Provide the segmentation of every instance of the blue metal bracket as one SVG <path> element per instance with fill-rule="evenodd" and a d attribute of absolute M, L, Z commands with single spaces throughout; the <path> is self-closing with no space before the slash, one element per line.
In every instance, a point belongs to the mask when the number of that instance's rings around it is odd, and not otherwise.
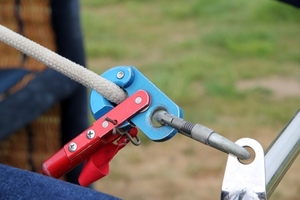
<path fill-rule="evenodd" d="M 149 107 L 144 111 L 129 120 L 135 125 L 149 138 L 154 141 L 164 141 L 169 139 L 173 137 L 178 131 L 174 128 L 167 126 L 155 125 L 153 122 L 153 114 L 159 110 L 164 110 L 173 115 L 182 118 L 183 113 L 180 107 L 179 107 L 161 91 L 140 72 L 135 68 L 131 66 L 119 66 L 108 70 L 102 74 L 102 77 L 107 79 L 113 82 L 119 86 L 130 96 L 140 89 L 144 90 L 148 93 L 151 98 L 151 103 Z M 109 111 L 114 108 L 115 105 L 108 101 L 101 95 L 92 89 L 90 97 L 90 108 L 93 115 L 95 119 L 99 118 Z M 122 125 L 124 127 L 128 126 L 131 122 L 128 122 Z"/>

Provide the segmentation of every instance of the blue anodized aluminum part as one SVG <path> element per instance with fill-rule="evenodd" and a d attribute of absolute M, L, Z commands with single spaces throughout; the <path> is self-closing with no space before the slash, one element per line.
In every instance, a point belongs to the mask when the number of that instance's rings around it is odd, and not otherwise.
<path fill-rule="evenodd" d="M 154 141 L 164 141 L 169 139 L 173 137 L 178 131 L 171 127 L 166 125 L 160 126 L 154 125 L 152 121 L 153 115 L 156 111 L 160 110 L 164 110 L 173 115 L 182 118 L 183 113 L 180 107 L 179 107 L 161 91 L 140 72 L 135 68 L 131 66 L 119 66 L 108 70 L 102 74 L 102 78 L 103 77 L 113 82 L 119 86 L 127 92 L 128 96 L 130 96 L 140 89 L 145 90 L 149 95 L 151 99 L 151 103 L 148 109 L 142 112 L 130 119 L 130 121 L 134 124 L 149 138 Z M 91 111 L 95 119 L 97 119 L 102 116 L 110 110 L 115 106 L 107 100 L 101 95 L 92 89 L 90 97 L 90 105 Z"/>

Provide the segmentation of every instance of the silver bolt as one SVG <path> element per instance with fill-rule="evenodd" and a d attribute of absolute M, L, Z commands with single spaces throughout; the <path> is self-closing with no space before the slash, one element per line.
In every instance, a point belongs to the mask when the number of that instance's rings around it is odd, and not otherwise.
<path fill-rule="evenodd" d="M 91 129 L 89 130 L 88 130 L 86 135 L 88 139 L 91 139 L 95 137 L 95 131 Z"/>
<path fill-rule="evenodd" d="M 102 127 L 105 128 L 107 128 L 109 124 L 107 121 L 103 121 L 102 123 Z"/>
<path fill-rule="evenodd" d="M 125 73 L 123 71 L 119 71 L 117 74 L 117 78 L 120 79 L 122 79 L 124 77 Z"/>
<path fill-rule="evenodd" d="M 68 147 L 69 151 L 72 152 L 76 151 L 77 147 L 77 144 L 75 142 L 71 142 Z"/>
<path fill-rule="evenodd" d="M 135 102 L 136 104 L 140 104 L 142 102 L 142 98 L 140 97 L 136 97 Z"/>

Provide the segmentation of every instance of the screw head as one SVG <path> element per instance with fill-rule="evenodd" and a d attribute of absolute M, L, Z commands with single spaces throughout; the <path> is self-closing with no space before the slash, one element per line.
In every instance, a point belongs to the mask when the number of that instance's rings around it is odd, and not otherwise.
<path fill-rule="evenodd" d="M 77 147 L 77 144 L 75 142 L 71 142 L 68 147 L 69 151 L 72 152 L 76 151 Z"/>
<path fill-rule="evenodd" d="M 107 121 L 103 121 L 102 123 L 102 127 L 105 128 L 107 128 L 109 124 Z"/>
<path fill-rule="evenodd" d="M 125 75 L 125 74 L 123 71 L 119 71 L 117 74 L 117 78 L 120 79 L 122 79 Z"/>
<path fill-rule="evenodd" d="M 142 98 L 140 97 L 136 97 L 135 102 L 136 104 L 140 104 L 142 102 Z"/>
<path fill-rule="evenodd" d="M 87 131 L 86 135 L 88 139 L 91 139 L 95 137 L 95 131 L 91 129 Z"/>

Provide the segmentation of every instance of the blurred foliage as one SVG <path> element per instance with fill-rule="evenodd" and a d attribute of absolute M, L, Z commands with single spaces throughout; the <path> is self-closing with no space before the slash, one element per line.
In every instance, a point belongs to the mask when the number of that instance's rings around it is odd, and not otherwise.
<path fill-rule="evenodd" d="M 84 0 L 82 4 L 82 19 L 85 36 L 87 54 L 91 68 L 100 74 L 105 69 L 119 65 L 134 65 L 175 102 L 183 108 L 185 116 L 188 120 L 218 127 L 223 126 L 222 120 L 226 115 L 238 121 L 243 121 L 240 126 L 245 126 L 253 127 L 262 125 L 281 126 L 287 122 L 299 107 L 299 98 L 287 98 L 279 100 L 273 98 L 273 93 L 267 88 L 261 87 L 243 91 L 237 90 L 237 83 L 242 80 L 252 80 L 276 76 L 300 79 L 300 24 L 300 11 L 290 6 L 274 1 L 263 1 L 259 0 L 247 1 L 229 1 L 189 0 L 185 1 L 175 0 L 160 1 L 156 0 L 145 1 L 141 0 Z M 252 132 L 254 128 L 250 128 L 246 135 Z M 233 124 L 237 128 L 243 128 Z"/>
<path fill-rule="evenodd" d="M 186 120 L 205 125 L 233 140 L 243 137 L 259 138 L 263 144 L 268 144 L 292 117 L 299 108 L 300 96 L 295 96 L 278 99 L 272 89 L 258 85 L 245 89 L 240 89 L 239 84 L 245 81 L 267 80 L 271 77 L 300 81 L 300 10 L 276 1 L 266 0 L 241 1 L 237 0 L 226 1 L 222 0 L 146 0 L 83 0 L 82 5 L 82 18 L 89 69 L 101 73 L 110 68 L 119 65 L 134 65 L 169 97 L 183 109 Z M 203 147 L 207 152 L 198 151 L 202 146 L 180 138 L 180 136 L 160 146 L 140 134 L 142 138 L 141 151 L 129 147 L 125 149 L 132 152 L 119 157 L 114 160 L 116 167 L 99 188 L 126 199 L 213 199 L 208 197 L 215 196 L 219 198 L 219 189 L 208 180 L 221 181 L 225 159 L 218 154 L 214 157 L 207 147 Z M 277 190 L 271 199 L 299 199 L 299 188 L 297 193 L 297 187 L 292 186 L 294 177 L 287 180 L 291 187 Z M 285 86 L 282 90 L 288 90 L 290 86 Z M 181 174 L 175 169 L 182 169 Z M 206 179 L 203 185 L 200 180 Z M 296 191 L 293 197 L 291 191 Z"/>

